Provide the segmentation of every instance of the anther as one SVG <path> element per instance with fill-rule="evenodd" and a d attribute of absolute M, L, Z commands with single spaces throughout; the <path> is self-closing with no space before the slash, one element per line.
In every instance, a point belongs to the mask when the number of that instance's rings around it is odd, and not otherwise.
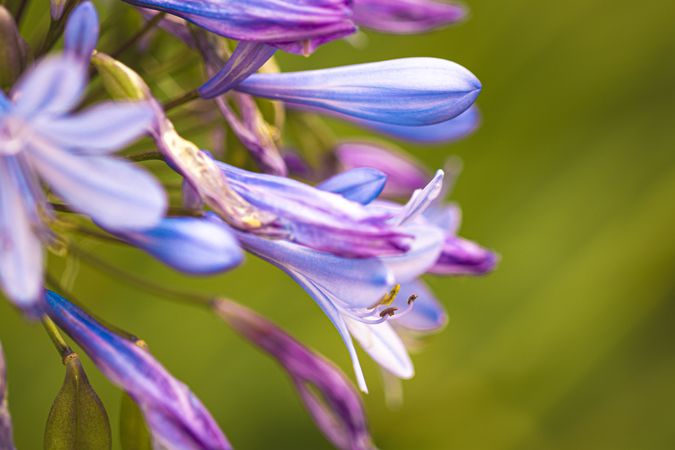
<path fill-rule="evenodd" d="M 380 317 L 391 316 L 389 317 L 394 316 L 394 315 L 398 309 L 399 308 L 394 307 L 390 307 L 385 309 L 380 312 Z"/>

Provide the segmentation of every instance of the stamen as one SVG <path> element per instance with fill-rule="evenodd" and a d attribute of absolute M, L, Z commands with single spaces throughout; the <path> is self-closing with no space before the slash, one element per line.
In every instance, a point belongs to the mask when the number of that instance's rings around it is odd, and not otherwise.
<path fill-rule="evenodd" d="M 399 292 L 401 287 L 400 284 L 396 284 L 391 290 L 391 291 L 385 294 L 379 301 L 368 308 L 372 310 L 380 306 L 389 306 L 395 299 Z"/>
<path fill-rule="evenodd" d="M 410 295 L 407 301 L 407 304 L 410 305 L 416 301 L 418 297 L 418 295 L 417 294 L 413 294 L 411 295 Z"/>
<path fill-rule="evenodd" d="M 380 317 L 384 317 L 386 316 L 393 317 L 398 309 L 399 308 L 394 307 L 390 307 L 385 309 L 380 312 Z"/>

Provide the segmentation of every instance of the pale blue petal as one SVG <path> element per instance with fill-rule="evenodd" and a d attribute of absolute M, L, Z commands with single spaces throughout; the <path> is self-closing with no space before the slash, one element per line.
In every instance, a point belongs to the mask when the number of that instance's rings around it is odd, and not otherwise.
<path fill-rule="evenodd" d="M 50 186 L 75 209 L 90 216 L 103 227 L 111 229 L 138 229 L 147 228 L 157 225 L 165 213 L 167 206 L 166 195 L 157 181 L 148 173 L 129 162 L 106 156 L 88 156 L 78 155 L 49 145 L 44 142 L 33 142 L 30 157 L 31 163 Z"/>
<path fill-rule="evenodd" d="M 380 194 L 384 188 L 387 181 L 387 175 L 376 169 L 366 167 L 362 167 L 346 171 L 330 178 L 317 185 L 317 189 L 338 194 L 350 200 L 366 205 L 376 199 Z"/>
<path fill-rule="evenodd" d="M 382 367 L 399 378 L 406 379 L 411 379 L 414 375 L 414 370 L 412 362 L 404 345 L 400 338 L 389 323 L 385 322 L 377 324 L 368 324 L 346 317 L 345 318 L 346 324 L 351 334 L 359 343 L 364 350 Z"/>
<path fill-rule="evenodd" d="M 388 255 L 380 258 L 394 275 L 397 283 L 403 283 L 411 281 L 426 273 L 436 263 L 443 248 L 444 238 L 444 234 L 441 230 L 434 226 L 428 225 L 410 225 L 403 228 L 404 231 L 414 237 L 409 250 L 405 253 L 398 255 Z"/>
<path fill-rule="evenodd" d="M 88 64 L 92 54 L 97 44 L 99 33 L 99 24 L 97 11 L 92 2 L 86 1 L 78 5 L 69 17 L 64 34 L 64 49 L 67 53 L 71 54 L 83 62 Z"/>
<path fill-rule="evenodd" d="M 71 111 L 78 103 L 85 88 L 86 76 L 86 69 L 71 56 L 57 56 L 47 57 L 39 62 L 22 77 L 12 91 L 12 97 L 15 103 L 14 111 L 19 115 L 29 119 L 37 114 L 43 116 L 59 116 Z"/>
<path fill-rule="evenodd" d="M 42 291 L 43 269 L 43 254 L 41 242 L 32 229 L 32 218 L 33 214 L 26 209 L 28 202 L 24 201 L 20 186 L 22 182 L 17 178 L 24 175 L 15 172 L 16 166 L 10 167 L 8 157 L 0 157 L 0 283 L 7 296 L 21 308 L 28 309 L 36 305 L 40 299 Z"/>
<path fill-rule="evenodd" d="M 144 250 L 166 264 L 180 271 L 197 275 L 205 275 L 219 273 L 235 267 L 243 261 L 243 253 L 229 227 L 218 219 L 186 217 L 170 217 L 162 220 L 160 224 L 150 229 L 132 232 L 112 232 L 126 241 Z"/>
<path fill-rule="evenodd" d="M 442 170 L 438 170 L 433 178 L 424 189 L 419 189 L 415 191 L 409 201 L 400 211 L 398 215 L 394 218 L 395 222 L 401 225 L 411 222 L 423 214 L 438 196 L 441 192 L 443 184 L 444 173 Z"/>
<path fill-rule="evenodd" d="M 79 153 L 88 154 L 106 153 L 116 151 L 135 141 L 148 130 L 154 119 L 154 112 L 150 104 L 145 102 L 108 102 L 93 107 L 75 115 L 50 119 L 38 120 L 33 125 L 37 132 L 56 145 L 66 148 L 75 148 Z"/>
<path fill-rule="evenodd" d="M 392 318 L 394 324 L 414 331 L 423 332 L 437 331 L 444 327 L 447 323 L 448 317 L 445 309 L 425 283 L 420 280 L 413 280 L 413 281 L 401 284 L 401 288 L 393 306 L 403 310 L 408 307 L 407 303 L 409 298 L 414 295 L 416 298 L 413 304 L 412 310 L 404 314 Z"/>

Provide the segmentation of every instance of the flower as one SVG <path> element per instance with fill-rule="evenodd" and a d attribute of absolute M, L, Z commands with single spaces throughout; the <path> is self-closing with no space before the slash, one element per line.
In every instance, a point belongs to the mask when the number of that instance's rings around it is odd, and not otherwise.
<path fill-rule="evenodd" d="M 69 54 L 80 60 L 86 65 L 88 65 L 92 54 L 97 44 L 99 33 L 99 25 L 97 12 L 95 7 L 91 1 L 85 1 L 78 5 L 69 17 L 65 28 L 64 39 L 64 51 Z"/>
<path fill-rule="evenodd" d="M 466 17 L 466 9 L 460 5 L 431 0 L 354 0 L 354 21 L 359 25 L 382 32 L 400 34 L 413 34 L 427 31 L 460 21 Z"/>
<path fill-rule="evenodd" d="M 85 68 L 70 56 L 64 55 L 43 60 L 16 84 L 9 99 L 0 93 L 0 282 L 8 297 L 23 308 L 29 309 L 37 303 L 41 294 L 43 262 L 41 241 L 49 238 L 41 217 L 51 211 L 38 182 L 38 175 L 76 211 L 89 215 L 98 223 L 109 229 L 134 229 L 151 227 L 157 224 L 166 210 L 166 197 L 158 183 L 145 172 L 130 163 L 111 157 L 110 153 L 131 142 L 144 133 L 154 117 L 148 103 L 105 103 L 74 114 L 69 114 L 81 97 L 85 82 Z"/>
<path fill-rule="evenodd" d="M 231 231 L 227 225 L 209 214 L 205 218 L 189 217 L 166 217 L 157 226 L 142 230 L 117 231 L 111 230 L 112 234 L 141 249 L 168 265 L 180 271 L 195 275 L 206 275 L 224 272 L 237 266 L 243 261 L 243 253 Z"/>
<path fill-rule="evenodd" d="M 188 387 L 169 374 L 166 370 L 147 350 L 139 345 L 110 331 L 81 310 L 56 293 L 48 290 L 45 296 L 46 311 L 53 321 L 71 337 L 87 354 L 108 379 L 126 391 L 139 406 L 144 415 L 156 445 L 161 448 L 173 450 L 186 450 L 199 449 L 220 450 L 231 449 L 230 445 L 214 420 L 202 404 L 192 393 Z"/>
<path fill-rule="evenodd" d="M 333 112 L 359 119 L 405 126 L 426 126 L 446 121 L 459 115 L 473 104 L 481 90 L 481 83 L 471 72 L 456 63 L 436 58 L 404 58 L 393 60 L 325 69 L 287 73 L 265 73 L 251 75 L 236 86 L 237 90 L 253 95 L 323 111 Z"/>
<path fill-rule="evenodd" d="M 290 376 L 304 403 L 315 422 L 330 441 L 338 448 L 348 450 L 365 450 L 374 448 L 368 429 L 364 408 L 358 393 L 343 373 L 335 366 L 323 357 L 310 350 L 276 326 L 251 310 L 231 301 L 218 299 L 213 306 L 214 311 L 238 332 L 273 357 L 277 359 Z"/>
<path fill-rule="evenodd" d="M 1 343 L 0 345 L 0 449 L 5 450 L 14 450 L 12 423 L 8 407 L 7 396 L 6 371 L 4 356 Z"/>
<path fill-rule="evenodd" d="M 212 32 L 231 39 L 269 44 L 289 52 L 307 54 L 323 43 L 343 37 L 354 32 L 355 28 L 350 19 L 351 11 L 348 0 L 317 0 L 309 2 L 305 0 L 227 0 L 124 0 L 134 5 L 163 11 L 180 17 Z"/>
<path fill-rule="evenodd" d="M 383 216 L 394 229 L 409 236 L 411 240 L 409 247 L 403 253 L 375 253 L 369 258 L 353 259 L 302 246 L 286 240 L 269 240 L 250 233 L 237 232 L 237 236 L 245 249 L 280 268 L 295 280 L 314 299 L 338 330 L 351 356 L 358 384 L 362 390 L 367 391 L 365 380 L 352 340 L 352 336 L 358 340 L 369 355 L 390 372 L 401 378 L 410 378 L 414 374 L 412 363 L 402 342 L 387 320 L 410 309 L 412 302 L 403 310 L 399 311 L 391 306 L 400 284 L 412 281 L 425 272 L 436 261 L 441 250 L 443 235 L 437 227 L 412 224 L 438 194 L 444 174 L 440 171 L 423 190 L 418 191 L 404 207 L 390 208 Z M 361 171 L 351 171 L 355 185 L 362 185 L 363 179 Z M 348 183 L 348 179 L 343 179 L 339 185 L 343 187 Z M 364 198 L 360 191 L 348 191 L 357 193 L 357 198 Z M 344 198 L 347 202 L 355 203 L 351 198 Z M 381 213 L 384 208 L 379 207 L 377 212 Z"/>

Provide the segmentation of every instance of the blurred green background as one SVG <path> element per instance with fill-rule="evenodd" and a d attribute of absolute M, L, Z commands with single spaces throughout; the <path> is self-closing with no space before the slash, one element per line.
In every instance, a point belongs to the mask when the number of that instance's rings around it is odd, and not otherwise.
<path fill-rule="evenodd" d="M 466 167 L 452 196 L 464 207 L 463 235 L 500 252 L 503 260 L 496 274 L 476 279 L 428 279 L 449 310 L 451 320 L 446 330 L 430 339 L 424 351 L 414 356 L 417 376 L 404 384 L 405 404 L 395 411 L 385 405 L 378 368 L 362 353 L 371 392 L 365 399 L 374 440 L 382 449 L 577 449 L 675 449 L 675 322 L 675 57 L 675 3 L 663 1 L 644 2 L 585 0 L 561 2 L 473 0 L 468 23 L 423 36 L 397 37 L 367 32 L 361 49 L 340 41 L 327 46 L 308 59 L 284 55 L 278 59 L 286 70 L 422 55 L 452 59 L 471 69 L 485 85 L 479 101 L 484 118 L 481 130 L 464 141 L 438 148 L 404 146 L 434 169 L 450 154 L 458 154 Z M 235 446 L 241 449 L 330 449 L 305 412 L 288 378 L 273 361 L 234 334 L 215 316 L 145 294 L 82 266 L 67 269 L 78 276 L 73 291 L 98 315 L 145 338 L 158 358 L 205 402 Z M 222 294 L 237 299 L 273 319 L 304 342 L 338 362 L 351 377 L 346 351 L 334 329 L 308 296 L 281 272 L 251 257 L 235 272 L 209 279 L 186 279 L 133 250 L 91 243 L 90 247 L 134 272 L 164 284 Z M 0 337 L 7 353 L 12 410 L 19 449 L 40 449 L 44 423 L 64 371 L 41 327 L 27 322 L 3 300 L 0 304 Z M 105 403 L 116 429 L 120 394 L 86 361 L 89 377 Z M 34 1 L 24 31 L 27 36 L 40 36 L 46 23 L 31 19 L 45 13 L 47 1 Z M 339 126 L 346 135 L 364 134 L 354 128 Z"/>

